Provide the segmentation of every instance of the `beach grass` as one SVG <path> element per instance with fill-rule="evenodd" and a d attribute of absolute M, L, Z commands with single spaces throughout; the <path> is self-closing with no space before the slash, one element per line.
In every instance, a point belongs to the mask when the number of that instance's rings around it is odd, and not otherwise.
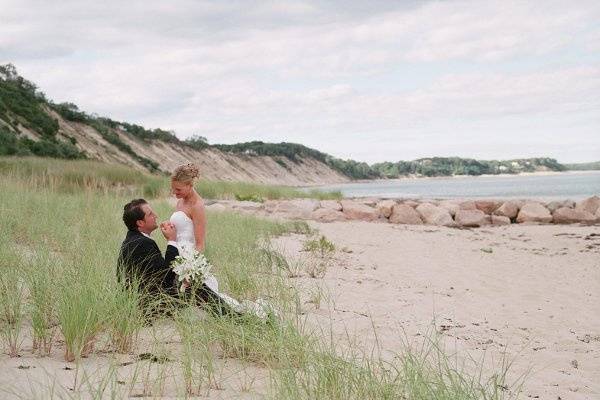
<path fill-rule="evenodd" d="M 316 189 L 310 190 L 301 190 L 296 188 L 277 185 L 272 185 L 242 182 L 235 182 L 215 181 L 201 180 L 196 187 L 201 196 L 208 199 L 222 199 L 256 201 L 261 202 L 265 200 L 290 199 L 299 198 L 313 198 L 321 200 L 332 199 L 342 199 L 342 194 L 338 191 L 325 192 Z"/>
<path fill-rule="evenodd" d="M 24 267 L 23 272 L 29 292 L 29 302 L 31 317 L 32 339 L 32 347 L 42 356 L 47 356 L 51 354 L 52 348 L 57 331 L 56 297 L 56 293 L 54 289 L 57 282 L 57 269 L 49 252 L 40 246 L 32 255 Z"/>
<path fill-rule="evenodd" d="M 87 190 L 96 193 L 109 193 L 126 196 L 140 195 L 138 196 L 157 197 L 164 193 L 167 187 L 165 177 L 144 173 L 123 165 L 108 164 L 89 160 L 62 160 L 33 157 L 0 157 L 0 176 L 7 178 L 13 177 L 28 182 L 31 186 L 39 188 L 47 188 L 53 191 L 58 191 L 70 193 L 76 193 Z"/>
<path fill-rule="evenodd" d="M 0 276 L 0 334 L 6 346 L 8 354 L 12 357 L 18 357 L 22 341 L 22 328 L 23 322 L 26 316 L 25 303 L 25 287 L 20 276 L 18 263 L 13 263 L 2 269 Z"/>
<path fill-rule="evenodd" d="M 262 398 L 284 399 L 505 399 L 510 397 L 505 388 L 506 369 L 502 366 L 489 380 L 458 367 L 440 346 L 421 348 L 408 346 L 392 360 L 358 348 L 350 341 L 335 341 L 327 326 L 317 328 L 307 323 L 298 292 L 289 278 L 289 264 L 283 255 L 270 245 L 272 237 L 293 232 L 307 234 L 310 230 L 305 223 L 284 223 L 231 213 L 208 213 L 207 257 L 212 262 L 223 291 L 241 300 L 266 299 L 277 311 L 278 317 L 267 323 L 255 317 L 220 317 L 200 311 L 191 305 L 174 309 L 171 316 L 148 324 L 138 305 L 143 300 L 137 292 L 124 290 L 116 281 L 116 257 L 126 231 L 121 220 L 122 206 L 131 199 L 126 194 L 95 185 L 78 190 L 42 183 L 32 184 L 31 175 L 9 173 L 0 178 L 0 251 L 0 281 L 4 295 L 0 296 L 4 353 L 17 354 L 35 346 L 25 340 L 36 340 L 38 349 L 37 354 L 74 362 L 73 381 L 67 387 L 55 382 L 41 388 L 39 398 L 54 398 L 47 393 L 58 393 L 55 398 L 126 398 L 130 396 L 181 397 L 204 395 L 223 387 L 223 370 L 226 360 L 235 360 L 267 371 L 269 386 L 261 391 Z M 170 215 L 173 207 L 158 198 L 151 204 L 163 220 Z M 323 238 L 307 244 L 311 251 L 329 254 L 332 246 Z M 111 366 L 90 374 L 90 357 L 109 361 Z M 119 370 L 121 353 L 128 355 L 136 367 L 126 373 Z M 26 339 L 23 329 L 31 327 L 31 339 Z M 164 249 L 164 239 L 155 234 L 160 247 Z"/>
<path fill-rule="evenodd" d="M 69 193 L 78 193 L 82 191 L 89 191 L 120 196 L 157 198 L 169 196 L 169 179 L 166 175 L 149 174 L 124 165 L 108 164 L 90 160 L 63 160 L 34 157 L 0 157 L 0 177 L 18 179 L 28 182 L 31 187 L 42 188 Z M 302 190 L 287 186 L 242 182 L 200 180 L 196 186 L 197 191 L 206 199 L 248 200 L 261 202 L 267 200 L 303 198 L 328 199 L 340 199 L 343 195 L 338 191 Z"/>

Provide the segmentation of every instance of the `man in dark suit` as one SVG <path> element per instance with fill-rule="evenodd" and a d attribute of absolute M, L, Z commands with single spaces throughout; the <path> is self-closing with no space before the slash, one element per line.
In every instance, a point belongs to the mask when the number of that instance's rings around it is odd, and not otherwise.
<path fill-rule="evenodd" d="M 158 228 L 157 216 L 147 202 L 143 199 L 135 199 L 124 206 L 123 220 L 128 229 L 127 235 L 121 246 L 118 263 L 117 272 L 119 280 L 128 286 L 135 280 L 143 292 L 150 295 L 158 295 L 162 294 L 177 295 L 176 283 L 176 275 L 169 265 L 179 254 L 176 244 L 176 228 L 169 222 L 165 222 L 160 225 L 161 232 L 168 242 L 165 256 L 163 257 L 157 244 L 150 236 L 153 231 Z"/>

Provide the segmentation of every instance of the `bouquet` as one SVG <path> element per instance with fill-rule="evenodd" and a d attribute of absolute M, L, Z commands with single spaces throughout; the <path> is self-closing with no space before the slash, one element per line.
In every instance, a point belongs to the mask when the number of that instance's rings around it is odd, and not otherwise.
<path fill-rule="evenodd" d="M 204 282 L 209 275 L 212 266 L 211 265 L 204 255 L 196 250 L 191 251 L 186 251 L 183 255 L 177 256 L 171 265 L 172 269 L 178 275 L 178 281 L 182 283 L 179 289 L 182 293 L 185 289 L 184 285 L 184 281 L 191 282 L 197 281 Z"/>

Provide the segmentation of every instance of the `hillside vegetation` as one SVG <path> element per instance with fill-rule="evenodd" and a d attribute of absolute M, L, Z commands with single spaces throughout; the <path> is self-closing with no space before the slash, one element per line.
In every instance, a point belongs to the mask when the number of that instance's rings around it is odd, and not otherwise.
<path fill-rule="evenodd" d="M 503 160 L 483 160 L 467 159 L 455 157 L 435 157 L 431 158 L 425 158 L 412 161 L 386 162 L 372 165 L 381 177 L 390 178 L 395 178 L 405 175 L 418 175 L 430 177 L 437 176 L 468 175 L 499 174 L 515 174 L 525 172 L 548 171 L 564 171 L 568 169 L 556 160 L 551 158 L 538 158 Z"/>
<path fill-rule="evenodd" d="M 186 162 L 197 162 L 203 170 L 203 174 L 208 180 L 248 181 L 271 184 L 301 185 L 335 183 L 356 179 L 396 178 L 404 176 L 429 176 L 473 175 L 549 171 L 563 171 L 569 169 L 598 169 L 600 165 L 595 163 L 566 166 L 551 158 L 538 158 L 506 160 L 478 160 L 453 157 L 441 157 L 425 158 L 411 161 L 384 162 L 371 165 L 353 160 L 343 160 L 297 143 L 266 143 L 259 141 L 234 144 L 210 144 L 203 136 L 194 136 L 185 140 L 179 139 L 174 132 L 158 128 L 148 129 L 136 124 L 114 120 L 84 112 L 72 103 L 53 103 L 39 90 L 35 84 L 20 76 L 12 64 L 0 66 L 0 155 L 35 156 L 69 159 L 93 159 L 113 164 L 122 164 L 153 173 L 168 173 L 176 166 Z"/>

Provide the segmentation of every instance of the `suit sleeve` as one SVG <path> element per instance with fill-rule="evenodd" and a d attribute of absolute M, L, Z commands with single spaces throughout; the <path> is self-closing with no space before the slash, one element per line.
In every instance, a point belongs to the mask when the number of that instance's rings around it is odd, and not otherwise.
<path fill-rule="evenodd" d="M 171 267 L 171 264 L 174 260 L 179 254 L 178 249 L 172 245 L 168 245 L 166 249 L 164 261 L 165 268 L 167 269 L 167 273 L 163 282 L 163 286 L 166 290 L 170 290 L 172 288 L 177 276 L 173 271 Z"/>
<path fill-rule="evenodd" d="M 170 266 L 171 262 L 179 255 L 177 248 L 173 246 L 167 246 L 166 257 L 163 257 L 157 244 L 151 240 L 143 240 L 139 242 L 134 251 L 136 254 L 133 259 L 141 260 L 141 274 L 148 280 L 154 281 L 161 286 L 164 291 L 173 292 L 173 285 L 176 275 L 172 270 Z"/>

